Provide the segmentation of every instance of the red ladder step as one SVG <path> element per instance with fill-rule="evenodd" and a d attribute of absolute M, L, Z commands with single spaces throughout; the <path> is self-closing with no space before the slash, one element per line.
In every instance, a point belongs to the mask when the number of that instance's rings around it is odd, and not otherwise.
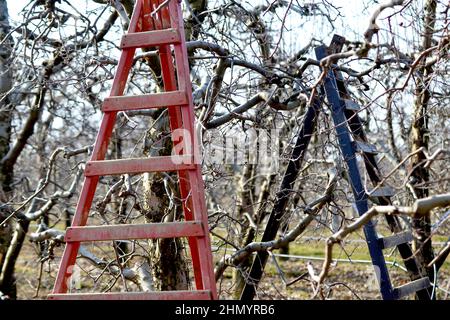
<path fill-rule="evenodd" d="M 51 294 L 47 297 L 52 300 L 210 300 L 212 297 L 210 290 L 197 290 L 193 291 L 182 290 L 178 291 L 147 292 L 132 292 L 110 293 L 78 293 L 56 294 Z"/>
<path fill-rule="evenodd" d="M 193 157 L 190 155 L 175 155 L 173 156 L 162 156 L 147 158 L 140 158 L 124 159 L 110 160 L 88 161 L 85 170 L 85 176 L 94 176 L 117 175 L 128 173 L 160 172 L 169 171 L 173 171 L 190 170 L 195 169 L 195 165 L 193 162 Z"/>
<path fill-rule="evenodd" d="M 160 30 L 142 32 L 132 33 L 128 33 L 122 36 L 120 47 L 121 49 L 136 48 L 143 48 L 147 47 L 158 46 L 168 44 L 177 44 L 181 42 L 179 31 L 173 28 L 168 29 Z"/>
<path fill-rule="evenodd" d="M 186 92 L 182 91 L 174 91 L 170 92 L 167 92 L 152 94 L 129 96 L 114 96 L 106 98 L 103 103 L 102 108 L 102 112 L 123 111 L 144 109 L 176 106 L 187 105 L 188 103 Z"/>
<path fill-rule="evenodd" d="M 201 236 L 205 235 L 201 221 L 186 221 L 184 222 L 158 223 L 140 224 L 130 225 L 132 224 L 95 226 L 89 226 L 71 227 L 67 229 L 65 237 L 66 242 L 85 242 L 96 241 L 119 240 L 141 239 L 162 238 Z"/>

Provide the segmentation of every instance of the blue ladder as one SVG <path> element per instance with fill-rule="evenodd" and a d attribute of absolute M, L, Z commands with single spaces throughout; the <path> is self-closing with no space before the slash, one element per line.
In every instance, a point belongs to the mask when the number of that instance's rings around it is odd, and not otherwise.
<path fill-rule="evenodd" d="M 341 152 L 345 161 L 357 211 L 360 216 L 369 210 L 369 196 L 366 192 L 362 180 L 360 171 L 358 167 L 357 154 L 362 154 L 366 170 L 373 185 L 377 187 L 381 180 L 381 176 L 375 157 L 377 152 L 375 147 L 368 143 L 358 114 L 360 106 L 352 101 L 342 75 L 340 71 L 336 69 L 337 65 L 332 65 L 329 69 L 323 83 L 323 88 L 331 108 L 332 116 Z M 381 295 L 384 300 L 395 300 L 415 293 L 419 300 L 431 300 L 431 284 L 428 276 L 422 277 L 419 265 L 413 253 L 409 243 L 413 238 L 411 232 L 403 231 L 399 219 L 391 215 L 385 215 L 386 219 L 393 236 L 387 237 L 379 237 L 373 223 L 369 222 L 363 227 L 370 255 L 378 277 Z M 393 287 L 390 279 L 383 252 L 384 249 L 397 247 L 412 281 L 402 286 Z M 316 57 L 319 61 L 331 54 L 340 52 L 345 42 L 345 38 L 335 35 L 329 47 L 323 45 L 315 48 Z M 380 186 L 370 196 L 370 201 L 383 205 L 387 205 L 391 203 L 390 199 L 394 194 L 392 189 L 386 186 Z"/>

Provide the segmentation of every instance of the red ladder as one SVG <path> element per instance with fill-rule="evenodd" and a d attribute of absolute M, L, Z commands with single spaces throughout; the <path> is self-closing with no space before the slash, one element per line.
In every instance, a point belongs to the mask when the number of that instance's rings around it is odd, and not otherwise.
<path fill-rule="evenodd" d="M 171 299 L 187 300 L 192 299 L 217 299 L 204 189 L 198 157 L 198 149 L 195 143 L 194 112 L 188 61 L 181 10 L 178 1 L 150 0 L 137 0 L 127 33 L 122 37 L 121 46 L 122 51 L 110 95 L 102 104 L 103 116 L 91 159 L 86 165 L 84 182 L 71 227 L 67 229 L 65 239 L 67 243 L 63 254 L 53 292 L 48 299 L 120 299 L 124 300 Z M 89 293 L 66 293 L 81 242 L 136 239 L 169 238 L 187 237 L 192 258 L 196 290 L 151 292 Z M 180 193 L 183 203 L 185 221 L 168 223 L 130 224 L 98 226 L 86 226 L 86 224 L 99 178 L 104 175 L 118 175 L 128 173 L 159 172 L 158 171 L 178 171 Z M 115 122 L 117 112 L 151 108 L 168 108 L 175 155 L 137 159 L 104 160 L 105 155 Z M 133 61 L 136 48 L 158 47 L 165 92 L 161 93 L 130 96 L 122 96 Z M 189 134 L 180 136 L 174 133 L 178 130 Z M 175 59 L 175 65 L 172 58 L 172 47 Z"/>

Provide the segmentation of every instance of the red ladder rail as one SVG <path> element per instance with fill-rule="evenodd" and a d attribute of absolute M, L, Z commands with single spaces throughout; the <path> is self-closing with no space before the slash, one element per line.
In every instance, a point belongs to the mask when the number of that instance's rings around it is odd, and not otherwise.
<path fill-rule="evenodd" d="M 137 0 L 131 19 L 128 33 L 122 37 L 121 46 L 122 51 L 109 97 L 105 99 L 102 109 L 103 115 L 90 161 L 86 165 L 84 181 L 71 227 L 65 234 L 66 246 L 60 264 L 53 291 L 48 299 L 181 299 L 217 299 L 217 292 L 215 282 L 204 189 L 194 126 L 194 109 L 184 29 L 180 5 L 176 0 L 170 1 L 160 8 L 164 0 Z M 184 291 L 103 293 L 67 293 L 69 282 L 81 242 L 86 241 L 163 238 L 187 237 L 192 259 L 196 290 Z M 178 171 L 180 195 L 183 200 L 184 222 L 142 224 L 138 225 L 86 226 L 98 182 L 99 176 L 131 173 L 154 172 L 159 171 Z M 105 156 L 116 119 L 117 112 L 140 109 L 163 108 L 167 107 L 175 154 L 171 156 L 134 159 L 105 160 Z M 133 64 L 136 48 L 144 48 L 149 46 L 158 46 L 165 92 L 152 94 L 133 96 L 123 96 L 129 73 Z M 175 132 L 181 129 L 185 133 L 182 140 Z"/>

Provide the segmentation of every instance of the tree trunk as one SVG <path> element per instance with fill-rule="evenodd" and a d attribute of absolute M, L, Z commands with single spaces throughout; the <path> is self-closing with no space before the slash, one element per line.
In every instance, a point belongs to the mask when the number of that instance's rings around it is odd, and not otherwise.
<path fill-rule="evenodd" d="M 4 96 L 12 87 L 12 75 L 9 66 L 9 61 L 12 50 L 12 41 L 6 40 L 0 48 L 0 160 L 4 158 L 8 153 L 10 149 L 11 129 L 11 107 L 8 96 Z M 2 206 L 0 209 L 0 224 L 10 213 L 6 206 L 3 207 L 3 203 L 8 202 L 9 194 L 11 190 L 10 186 L 12 179 L 12 171 L 5 171 L 2 166 L 0 173 L 0 202 Z M 12 239 L 12 232 L 13 226 L 8 222 L 4 227 L 0 228 L 0 269 L 4 262 L 6 253 Z M 8 10 L 6 0 L 0 0 L 0 42 L 10 32 Z M 3 286 L 0 286 L 0 291 L 4 291 Z M 5 295 L 9 292 L 3 292 Z"/>
<path fill-rule="evenodd" d="M 10 105 L 8 97 L 6 94 L 12 89 L 12 72 L 10 68 L 10 59 L 12 51 L 12 41 L 7 40 L 0 46 L 0 159 L 2 159 L 8 152 L 10 148 L 11 128 L 11 118 Z M 0 40 L 1 42 L 10 30 L 8 12 L 6 0 L 0 0 Z M 9 186 L 11 179 L 11 173 L 1 170 L 0 175 L 0 183 L 2 188 L 1 192 L 7 192 L 11 190 Z M 6 201 L 6 199 L 1 199 L 2 201 Z"/>
<path fill-rule="evenodd" d="M 252 199 L 255 191 L 254 176 L 255 164 L 246 164 L 243 168 L 243 170 L 239 185 L 239 198 L 240 202 L 237 209 L 237 218 L 242 222 L 240 234 L 242 240 L 238 241 L 240 247 L 244 247 L 249 239 L 253 240 L 254 236 L 254 229 L 250 225 L 249 219 L 245 216 L 246 212 L 250 217 L 254 217 L 254 208 Z M 233 294 L 234 299 L 239 299 L 242 290 L 245 284 L 245 280 L 240 270 L 250 267 L 251 263 L 251 256 L 240 265 L 240 269 L 234 269 L 233 274 L 234 291 Z"/>
<path fill-rule="evenodd" d="M 127 199 L 121 199 L 114 194 L 112 196 L 114 200 L 113 200 L 111 204 L 113 212 L 117 212 L 116 224 L 122 224 L 126 223 L 127 213 Z M 112 145 L 112 149 L 111 153 L 113 154 L 115 159 L 123 159 L 122 146 L 123 141 L 121 136 L 122 132 L 121 127 L 117 126 L 114 132 L 114 137 Z M 115 241 L 115 246 L 118 251 L 120 256 L 126 255 L 129 251 L 128 241 Z M 113 181 L 113 183 L 117 183 L 119 178 L 117 176 Z M 126 259 L 122 257 L 120 260 L 121 263 L 124 263 Z"/>
<path fill-rule="evenodd" d="M 197 40 L 201 27 L 201 25 L 207 16 L 208 15 L 199 15 L 203 12 L 207 10 L 208 0 L 188 0 L 189 6 L 190 6 L 189 11 L 189 15 L 185 22 L 185 36 L 187 41 Z"/>
<path fill-rule="evenodd" d="M 428 132 L 428 118 L 427 109 L 430 98 L 429 86 L 432 78 L 433 71 L 431 66 L 425 66 L 425 56 L 421 64 L 418 69 L 419 75 L 416 79 L 416 83 L 414 107 L 414 116 L 411 131 L 411 151 L 414 152 L 423 147 L 427 151 L 429 139 Z M 418 251 L 418 259 L 424 269 L 427 264 L 433 260 L 434 255 L 431 238 L 431 226 L 430 213 L 421 218 L 413 218 L 413 227 L 417 235 L 414 244 L 414 249 Z M 429 196 L 428 184 L 429 180 L 429 169 L 424 167 L 426 158 L 424 154 L 421 152 L 413 156 L 411 165 L 412 167 L 411 182 L 416 198 L 423 198 Z M 423 33 L 421 50 L 425 50 L 431 47 L 434 30 L 436 9 L 436 0 L 427 0 L 425 4 L 424 28 Z M 433 279 L 433 270 L 427 270 L 430 279 Z"/>
<path fill-rule="evenodd" d="M 153 282 L 156 290 L 166 291 L 169 290 L 186 290 L 189 286 L 189 274 L 188 267 L 184 252 L 184 245 L 180 238 L 169 238 L 167 239 L 154 239 L 149 241 L 150 253 L 150 259 L 152 268 Z M 171 188 L 175 189 L 176 194 L 174 195 L 173 199 L 179 198 L 177 187 L 175 182 L 177 178 L 176 174 L 168 173 L 146 173 L 143 180 L 144 196 L 144 206 L 147 222 L 155 223 L 179 220 L 182 214 L 182 210 L 181 203 L 171 199 L 168 194 Z M 171 155 L 172 144 L 169 137 L 163 138 L 161 137 L 169 131 L 168 117 L 161 117 L 155 116 L 157 122 L 150 131 L 146 140 L 144 153 L 149 157 L 156 156 Z"/>

